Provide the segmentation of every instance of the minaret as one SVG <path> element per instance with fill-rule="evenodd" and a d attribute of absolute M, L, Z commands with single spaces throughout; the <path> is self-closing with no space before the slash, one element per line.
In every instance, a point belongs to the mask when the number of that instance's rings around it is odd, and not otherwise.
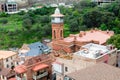
<path fill-rule="evenodd" d="M 63 39 L 63 27 L 64 29 L 63 23 L 63 19 L 64 15 L 60 13 L 60 11 L 57 7 L 54 13 L 54 14 L 51 15 L 52 19 L 51 21 L 52 23 L 52 40 L 59 40 Z"/>

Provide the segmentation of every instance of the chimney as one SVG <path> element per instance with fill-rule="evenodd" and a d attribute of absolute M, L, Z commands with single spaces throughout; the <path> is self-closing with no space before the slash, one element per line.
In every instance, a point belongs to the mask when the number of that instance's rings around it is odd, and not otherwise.
<path fill-rule="evenodd" d="M 90 32 L 93 33 L 94 31 L 95 30 L 91 29 Z"/>
<path fill-rule="evenodd" d="M 85 34 L 86 36 L 86 32 L 84 31 L 80 31 L 79 36 L 80 37 L 84 36 Z"/>
<path fill-rule="evenodd" d="M 109 30 L 107 29 L 106 33 L 109 34 Z"/>
<path fill-rule="evenodd" d="M 78 40 L 77 39 L 77 36 L 74 36 L 74 41 Z"/>

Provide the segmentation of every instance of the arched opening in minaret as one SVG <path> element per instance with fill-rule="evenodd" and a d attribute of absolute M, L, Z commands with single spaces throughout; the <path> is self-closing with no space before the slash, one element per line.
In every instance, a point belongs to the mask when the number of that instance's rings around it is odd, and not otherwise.
<path fill-rule="evenodd" d="M 63 34 L 62 31 L 63 33 L 63 31 L 61 29 L 60 34 L 61 39 Z"/>
<path fill-rule="evenodd" d="M 56 39 L 56 33 L 54 29 L 54 39 Z"/>

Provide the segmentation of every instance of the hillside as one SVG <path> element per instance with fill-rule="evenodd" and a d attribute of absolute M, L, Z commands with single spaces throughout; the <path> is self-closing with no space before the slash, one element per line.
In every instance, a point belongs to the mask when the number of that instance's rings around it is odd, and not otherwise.
<path fill-rule="evenodd" d="M 17 13 L 19 14 L 9 15 L 4 13 L 0 13 L 0 49 L 7 49 L 13 47 L 22 47 L 20 46 L 24 43 L 31 43 L 37 41 L 41 41 L 42 38 L 51 38 L 51 20 L 50 15 L 54 13 L 55 8 L 47 7 L 43 7 L 43 8 L 32 11 L 28 11 L 28 13 L 23 12 Z M 87 30 L 93 28 L 98 28 L 104 30 L 111 30 L 115 31 L 116 35 L 120 33 L 120 12 L 119 3 L 114 3 L 110 5 L 107 5 L 103 7 L 97 7 L 95 3 L 88 2 L 84 1 L 82 1 L 82 2 L 74 4 L 74 8 L 71 8 L 59 7 L 61 11 L 61 13 L 65 15 L 64 20 L 64 37 L 68 36 L 68 35 L 73 33 L 77 33 L 82 30 Z"/>

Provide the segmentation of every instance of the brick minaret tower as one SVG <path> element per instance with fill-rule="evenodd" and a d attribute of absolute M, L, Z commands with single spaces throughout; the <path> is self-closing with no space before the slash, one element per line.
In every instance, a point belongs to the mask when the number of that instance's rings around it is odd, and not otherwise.
<path fill-rule="evenodd" d="M 64 15 L 60 13 L 60 11 L 57 7 L 54 13 L 54 14 L 51 15 L 52 19 L 51 22 L 52 20 L 52 40 L 59 40 L 63 39 L 63 27 L 64 29 L 63 23 L 63 19 Z"/>

